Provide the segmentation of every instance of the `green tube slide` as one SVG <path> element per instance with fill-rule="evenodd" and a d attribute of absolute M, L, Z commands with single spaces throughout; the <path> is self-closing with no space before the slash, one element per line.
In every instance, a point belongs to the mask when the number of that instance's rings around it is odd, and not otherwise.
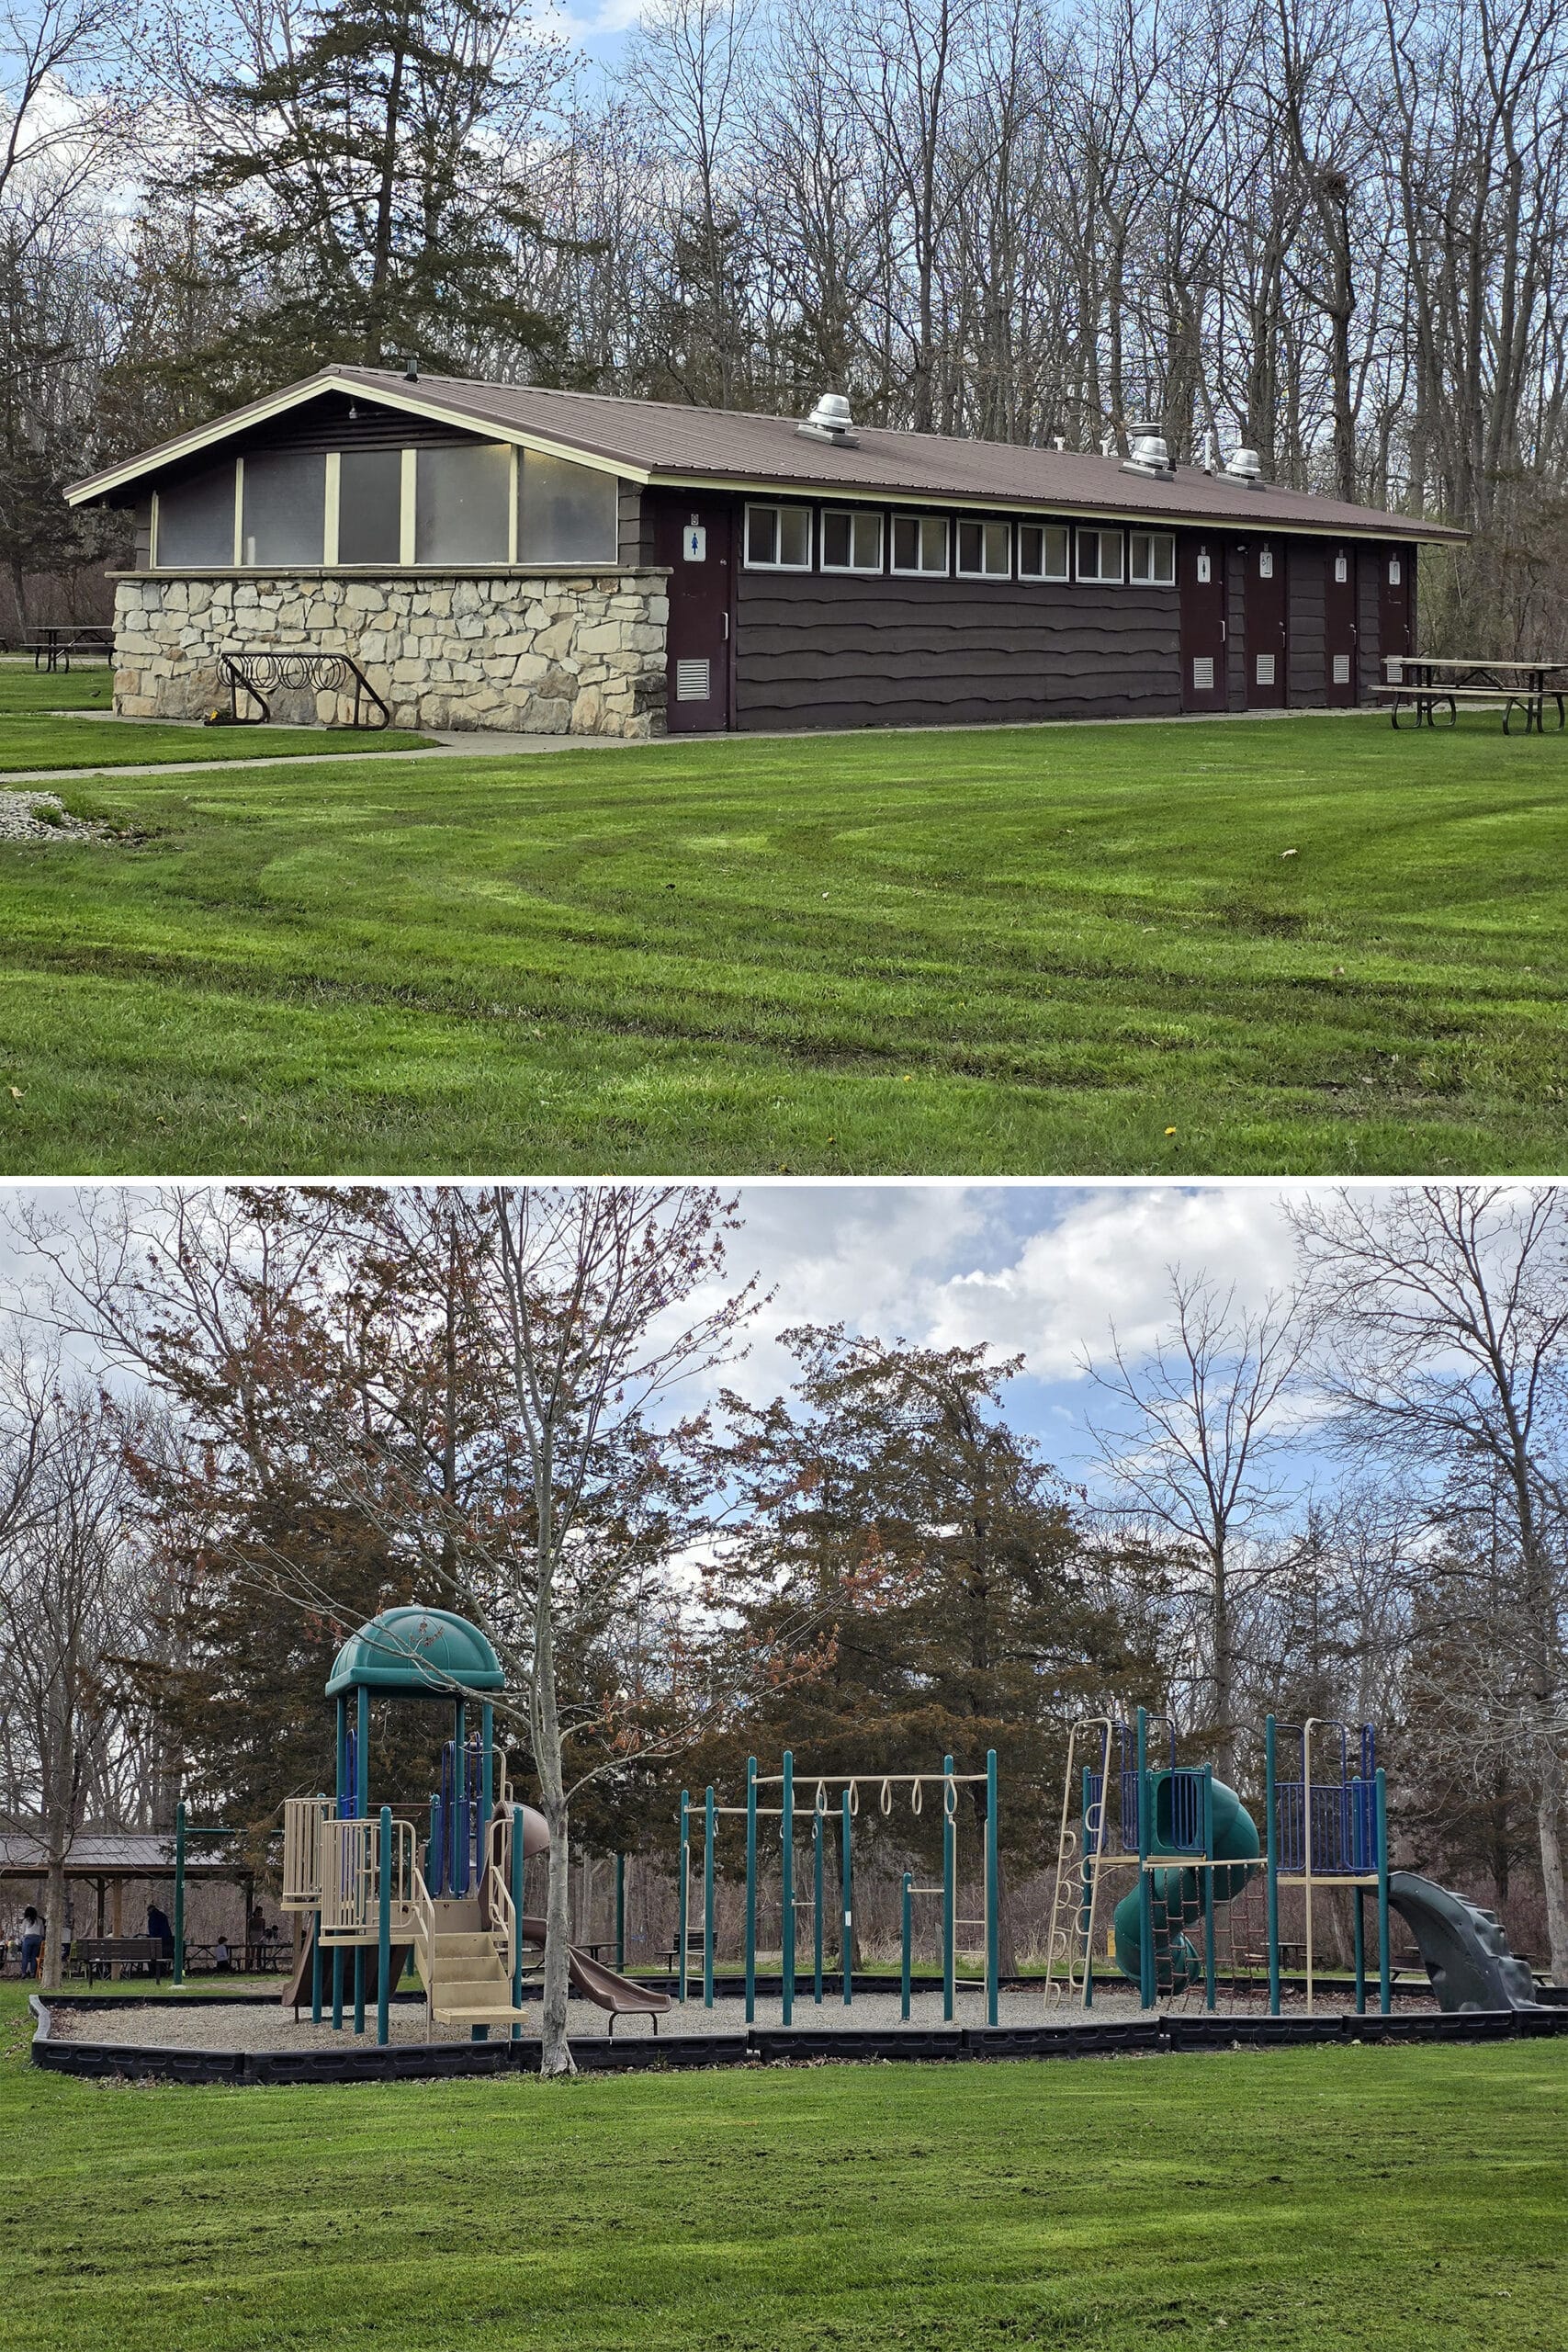
<path fill-rule="evenodd" d="M 1203 1918 L 1203 1871 L 1191 1868 L 1172 1867 L 1151 1871 L 1156 1987 L 1160 1996 L 1179 1992 L 1203 1976 L 1203 1956 L 1184 1930 Z M 1214 1779 L 1212 1788 L 1213 1854 L 1217 1866 L 1213 1872 L 1215 1906 L 1235 1900 L 1254 1875 L 1261 1853 L 1258 1828 L 1233 1789 Z M 1134 1984 L 1141 1983 L 1142 1917 L 1136 1885 L 1115 1908 L 1113 1954 L 1118 1970 Z M 1173 1773 L 1156 1770 L 1148 1775 L 1153 1808 L 1150 1857 L 1179 1853 L 1172 1839 Z"/>

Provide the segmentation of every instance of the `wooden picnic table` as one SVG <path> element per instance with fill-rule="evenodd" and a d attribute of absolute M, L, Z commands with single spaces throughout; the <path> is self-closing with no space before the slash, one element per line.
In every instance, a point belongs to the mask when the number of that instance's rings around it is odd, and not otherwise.
<path fill-rule="evenodd" d="M 1391 722 L 1397 730 L 1401 706 L 1407 703 L 1414 711 L 1416 725 L 1434 726 L 1436 707 L 1447 705 L 1450 724 L 1456 724 L 1459 701 L 1491 705 L 1502 700 L 1506 735 L 1515 706 L 1524 708 L 1527 732 L 1544 732 L 1544 706 L 1549 699 L 1556 703 L 1560 729 L 1566 723 L 1565 698 L 1568 695 L 1568 661 L 1510 661 L 1488 657 L 1445 657 L 1410 655 L 1383 657 L 1389 681 L 1375 691 L 1391 705 Z"/>

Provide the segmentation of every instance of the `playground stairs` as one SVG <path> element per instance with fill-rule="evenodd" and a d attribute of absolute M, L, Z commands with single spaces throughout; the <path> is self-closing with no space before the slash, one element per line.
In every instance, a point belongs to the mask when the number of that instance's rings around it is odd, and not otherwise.
<path fill-rule="evenodd" d="M 512 1973 L 508 1956 L 501 1950 L 496 1934 L 482 1927 L 478 1899 L 439 1901 L 433 1904 L 434 1928 L 426 1947 L 422 1940 L 418 1954 L 434 2022 L 458 2026 L 507 2026 L 525 2022 L 525 2012 L 512 2003 Z"/>

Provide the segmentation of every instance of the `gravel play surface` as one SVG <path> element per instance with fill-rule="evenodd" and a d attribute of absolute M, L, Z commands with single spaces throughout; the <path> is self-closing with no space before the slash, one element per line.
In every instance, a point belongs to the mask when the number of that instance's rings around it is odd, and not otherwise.
<path fill-rule="evenodd" d="M 307 2007 L 297 2025 L 291 2009 L 209 1999 L 199 2007 L 167 2004 L 146 1996 L 112 2010 L 73 2011 L 65 2001 L 54 2010 L 53 2032 L 62 2039 L 118 2044 L 255 2052 L 342 2048 L 343 2042 L 327 2023 L 312 2026 Z M 896 2031 L 901 2027 L 899 1996 L 896 1993 L 857 1994 L 852 2007 L 828 1996 L 818 2009 L 807 1993 L 795 2003 L 794 2027 L 812 2034 L 827 2031 Z M 1092 2018 L 1054 2003 L 1048 2010 L 1040 1989 L 1004 1991 L 999 2003 L 999 2024 L 1017 2027 L 1133 2019 L 1140 2014 L 1132 1989 L 1098 1988 Z M 707 2011 L 697 1996 L 659 2018 L 660 2038 L 685 2034 L 742 2036 L 746 2030 L 742 2000 L 723 1996 Z M 438 2027 L 427 2036 L 423 2004 L 404 2001 L 390 2010 L 390 2036 L 396 2042 L 467 2041 L 468 2030 Z M 575 2000 L 569 2008 L 569 2033 L 581 2037 L 600 2037 L 609 2030 L 605 2012 Z M 922 2033 L 943 2030 L 940 1992 L 914 1996 L 910 2026 Z M 958 1994 L 953 2030 L 985 2023 L 983 1998 L 977 1990 Z M 615 2039 L 652 2038 L 651 2019 L 639 2016 L 617 2019 Z M 760 2030 L 781 2026 L 779 1999 L 757 1999 L 756 2024 Z M 1319 1996 L 1318 2014 L 1344 2013 L 1352 2006 L 1348 1996 Z M 528 2004 L 527 2034 L 539 2032 L 537 2002 Z M 1304 2015 L 1304 2002 L 1286 2002 L 1287 2015 Z M 367 2015 L 367 2038 L 375 2038 L 374 2004 Z M 344 2033 L 352 2039 L 352 2006 L 345 2008 Z M 1257 2016 L 1261 2003 L 1237 2013 Z"/>

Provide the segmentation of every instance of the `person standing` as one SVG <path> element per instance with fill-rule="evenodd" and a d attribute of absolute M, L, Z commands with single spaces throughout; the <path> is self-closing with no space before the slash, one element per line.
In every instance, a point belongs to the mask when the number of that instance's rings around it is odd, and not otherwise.
<path fill-rule="evenodd" d="M 23 1980 L 36 1978 L 40 1974 L 41 1956 L 45 1937 L 44 1922 L 33 1905 L 29 1905 L 23 1911 L 20 1939 Z"/>

